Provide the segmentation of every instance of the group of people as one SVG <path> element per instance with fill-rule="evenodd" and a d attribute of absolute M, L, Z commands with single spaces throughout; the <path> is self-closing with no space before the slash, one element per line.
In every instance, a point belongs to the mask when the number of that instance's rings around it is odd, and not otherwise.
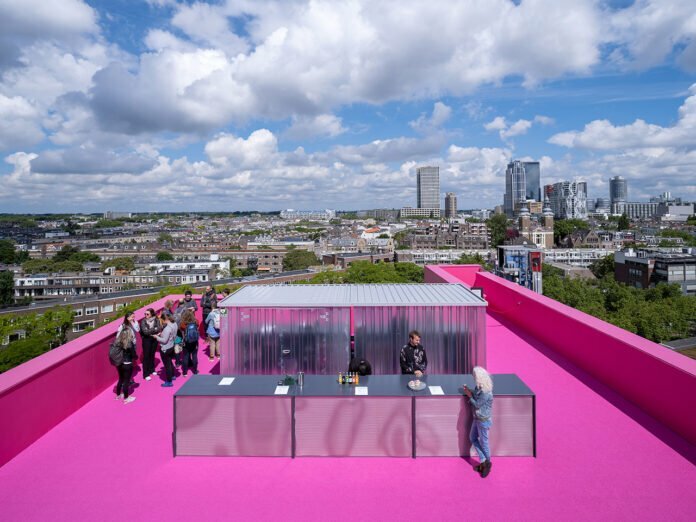
<path fill-rule="evenodd" d="M 217 292 L 209 285 L 201 299 L 203 321 L 200 325 L 195 317 L 198 307 L 189 290 L 177 304 L 168 300 L 159 315 L 151 308 L 146 311 L 143 319 L 139 323 L 131 312 L 127 313 L 117 332 L 116 345 L 117 351 L 122 350 L 117 364 L 118 378 L 115 397 L 127 404 L 136 399 L 129 392 L 132 381 L 134 363 L 137 359 L 136 344 L 136 335 L 140 334 L 142 341 L 143 374 L 146 381 L 150 381 L 156 374 L 155 354 L 159 343 L 164 370 L 164 382 L 161 387 L 172 387 L 175 377 L 175 365 L 182 368 L 183 375 L 198 374 L 198 359 L 199 337 L 206 337 L 209 345 L 209 357 L 211 361 L 220 357 L 220 315 Z M 473 416 L 469 438 L 479 457 L 479 464 L 473 468 L 484 478 L 489 474 L 492 466 L 490 457 L 489 432 L 492 425 L 493 395 L 493 383 L 487 371 L 479 366 L 472 369 L 476 388 L 472 390 L 463 384 L 463 392 L 472 408 Z M 425 374 L 428 365 L 427 354 L 421 343 L 421 335 L 416 329 L 409 332 L 409 342 L 401 348 L 399 360 L 402 374 L 411 374 L 420 379 Z M 369 376 L 373 372 L 370 363 L 363 359 L 352 359 L 349 371 Z"/>
<path fill-rule="evenodd" d="M 493 402 L 493 384 L 489 373 L 484 368 L 476 366 L 472 371 L 476 387 L 472 390 L 464 383 L 463 392 L 472 408 L 473 416 L 469 439 L 479 457 L 479 463 L 474 468 L 482 478 L 488 477 L 492 466 L 490 454 L 489 434 L 492 424 Z M 421 343 L 421 334 L 416 330 L 409 332 L 409 342 L 403 346 L 400 352 L 400 363 L 402 374 L 411 374 L 420 379 L 424 374 L 428 366 L 427 354 Z"/>
<path fill-rule="evenodd" d="M 181 367 L 183 375 L 198 374 L 198 360 L 199 338 L 206 338 L 209 346 L 209 359 L 212 361 L 220 357 L 220 313 L 217 294 L 212 286 L 208 286 L 201 299 L 202 319 L 200 324 L 196 317 L 198 305 L 188 290 L 178 302 L 166 301 L 163 309 L 157 314 L 153 308 L 146 309 L 143 319 L 138 322 L 132 312 L 127 313 L 118 329 L 115 342 L 110 350 L 110 357 L 118 372 L 118 381 L 115 392 L 117 400 L 122 400 L 126 405 L 136 399 L 130 394 L 134 365 L 137 358 L 137 334 L 142 338 L 142 370 L 145 381 L 150 381 L 157 376 L 155 354 L 159 343 L 161 359 L 164 367 L 164 380 L 161 387 L 172 387 L 176 376 L 175 367 Z"/>

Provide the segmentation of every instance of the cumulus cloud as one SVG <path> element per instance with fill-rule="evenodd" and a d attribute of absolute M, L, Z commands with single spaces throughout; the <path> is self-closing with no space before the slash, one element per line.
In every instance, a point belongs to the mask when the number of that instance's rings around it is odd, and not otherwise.
<path fill-rule="evenodd" d="M 549 117 L 541 115 L 536 115 L 533 120 L 520 119 L 510 124 L 503 116 L 498 116 L 488 123 L 484 124 L 484 129 L 488 131 L 498 131 L 500 138 L 505 141 L 512 137 L 526 134 L 535 122 L 542 125 L 550 125 L 554 123 L 553 119 Z"/>
<path fill-rule="evenodd" d="M 692 0 L 638 0 L 626 8 L 616 10 L 609 18 L 609 39 L 618 46 L 612 54 L 612 60 L 628 68 L 643 69 L 660 64 L 671 54 L 676 47 L 680 51 L 676 61 L 691 72 L 696 65 L 694 45 L 696 38 L 696 13 Z"/>
<path fill-rule="evenodd" d="M 163 130 L 214 129 L 221 121 L 242 123 L 252 117 L 282 120 L 291 117 L 313 117 L 350 103 L 372 103 L 466 93 L 487 82 L 497 82 L 510 75 L 523 75 L 528 86 L 566 73 L 587 72 L 598 60 L 600 14 L 589 0 L 575 3 L 572 20 L 564 8 L 551 1 L 528 1 L 516 6 L 507 0 L 493 0 L 485 4 L 411 1 L 401 7 L 399 19 L 381 16 L 386 9 L 394 8 L 387 2 L 362 1 L 338 3 L 321 0 L 312 2 L 195 4 L 178 6 L 170 24 L 187 38 L 183 39 L 164 29 L 151 30 L 145 41 L 153 52 L 142 55 L 135 71 L 113 69 L 95 76 L 95 109 L 104 125 L 132 133 Z M 195 77 L 187 79 L 185 89 L 171 89 L 190 68 L 197 69 Z M 436 119 L 449 116 L 443 103 L 433 115 Z M 196 67 L 197 62 L 209 63 L 215 52 L 215 67 Z M 146 114 L 128 108 L 136 99 Z M 215 115 L 200 116 L 210 106 L 216 107 Z M 239 20 L 242 28 L 236 27 L 230 20 Z M 439 28 L 432 32 L 428 19 Z M 554 52 L 562 44 L 565 53 Z"/>
<path fill-rule="evenodd" d="M 438 130 L 446 121 L 450 119 L 452 112 L 452 108 L 443 103 L 438 101 L 434 105 L 432 113 L 429 116 L 425 114 L 421 114 L 418 119 L 409 122 L 409 125 L 415 130 L 421 132 L 432 132 Z"/>
<path fill-rule="evenodd" d="M 690 95 L 678 110 L 679 117 L 674 126 L 666 127 L 649 123 L 641 119 L 636 119 L 632 124 L 616 126 L 608 120 L 595 120 L 585 125 L 583 131 L 569 131 L 556 134 L 549 139 L 550 143 L 561 146 L 571 148 L 602 150 L 633 148 L 678 147 L 685 147 L 692 149 L 696 147 L 696 83 L 689 88 Z"/>
<path fill-rule="evenodd" d="M 347 130 L 343 127 L 341 118 L 331 114 L 323 114 L 315 116 L 293 116 L 291 125 L 285 132 L 283 136 L 288 139 L 292 140 L 309 139 L 319 137 L 325 137 L 332 138 L 343 134 Z"/>

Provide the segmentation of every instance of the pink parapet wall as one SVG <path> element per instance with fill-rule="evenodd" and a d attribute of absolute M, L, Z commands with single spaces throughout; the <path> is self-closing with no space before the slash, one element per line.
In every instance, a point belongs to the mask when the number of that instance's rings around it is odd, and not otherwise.
<path fill-rule="evenodd" d="M 489 304 L 488 311 L 503 320 L 513 324 L 542 342 L 549 348 L 606 385 L 691 443 L 696 445 L 696 361 L 674 352 L 667 348 L 487 272 L 477 265 L 425 266 L 425 282 L 463 283 L 470 287 L 481 287 Z"/>
<path fill-rule="evenodd" d="M 0 375 L 0 418 L 2 425 L 0 432 L 0 467 L 62 421 L 106 389 L 114 385 L 117 379 L 116 371 L 108 360 L 108 349 L 122 321 L 118 319 L 29 361 Z M 168 296 L 135 312 L 136 319 L 141 320 L 147 308 L 162 309 L 167 299 L 178 299 L 184 296 Z M 138 349 L 140 354 L 140 342 L 138 338 Z M 199 307 L 198 315 L 199 321 L 201 312 Z"/>

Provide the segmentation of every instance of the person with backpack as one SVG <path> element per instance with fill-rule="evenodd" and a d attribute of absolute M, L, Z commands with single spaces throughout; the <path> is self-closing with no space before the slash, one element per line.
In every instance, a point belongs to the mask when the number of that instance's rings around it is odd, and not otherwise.
<path fill-rule="evenodd" d="M 129 396 L 130 386 L 133 369 L 133 363 L 137 358 L 135 347 L 136 342 L 134 332 L 129 328 L 122 328 L 116 339 L 112 344 L 109 351 L 109 357 L 112 364 L 116 367 L 118 374 L 118 380 L 116 388 L 116 400 L 123 400 L 125 405 L 136 400 L 135 396 Z"/>
<path fill-rule="evenodd" d="M 215 355 L 219 360 L 220 354 L 219 342 L 220 340 L 220 312 L 217 306 L 217 300 L 212 305 L 212 309 L 205 319 L 206 330 L 209 347 L 209 360 L 213 362 Z"/>
<path fill-rule="evenodd" d="M 165 310 L 162 314 L 166 322 L 164 327 L 160 334 L 156 334 L 153 336 L 160 344 L 161 356 L 165 370 L 165 382 L 160 386 L 165 387 L 173 387 L 172 381 L 175 379 L 174 374 L 174 366 L 172 360 L 174 356 L 174 345 L 178 332 L 178 328 L 172 313 Z"/>
<path fill-rule="evenodd" d="M 198 342 L 200 337 L 198 329 L 199 325 L 194 315 L 193 310 L 188 309 L 183 312 L 181 323 L 181 330 L 184 343 L 183 352 L 183 361 L 182 365 L 183 371 L 183 375 L 187 376 L 189 367 L 194 374 L 198 374 Z"/>
<path fill-rule="evenodd" d="M 156 374 L 155 369 L 155 356 L 157 345 L 157 340 L 153 337 L 163 329 L 160 322 L 153 309 L 146 310 L 144 318 L 140 322 L 140 332 L 142 340 L 143 360 L 143 373 L 146 381 L 150 381 Z"/>
<path fill-rule="evenodd" d="M 126 312 L 122 323 L 119 327 L 117 331 L 116 338 L 120 335 L 124 329 L 130 330 L 133 335 L 134 344 L 133 349 L 136 355 L 135 359 L 137 360 L 137 339 L 136 335 L 140 330 L 138 321 L 136 320 L 133 312 Z M 132 365 L 131 379 L 130 385 L 136 384 L 132 377 L 132 375 L 136 373 L 138 369 L 136 365 Z"/>

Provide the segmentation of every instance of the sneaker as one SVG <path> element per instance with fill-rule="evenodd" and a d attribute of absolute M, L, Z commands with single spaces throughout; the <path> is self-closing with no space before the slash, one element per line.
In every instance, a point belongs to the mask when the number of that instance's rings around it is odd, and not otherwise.
<path fill-rule="evenodd" d="M 153 378 L 149 375 L 146 377 L 145 378 L 146 381 L 149 381 Z"/>
<path fill-rule="evenodd" d="M 189 375 L 187 373 L 183 373 L 183 377 L 187 377 Z"/>
<path fill-rule="evenodd" d="M 122 400 L 124 396 L 123 394 L 120 394 L 115 396 L 115 400 Z"/>
<path fill-rule="evenodd" d="M 209 357 L 209 361 L 211 361 L 211 363 L 214 359 L 214 357 Z"/>
<path fill-rule="evenodd" d="M 158 376 L 157 372 L 152 372 L 150 376 L 152 377 L 156 377 Z"/>
<path fill-rule="evenodd" d="M 124 404 L 127 404 L 132 402 L 136 400 L 136 397 L 134 396 L 130 396 L 124 400 Z"/>
<path fill-rule="evenodd" d="M 193 374 L 196 375 L 200 374 L 199 373 L 199 371 L 197 370 L 193 370 Z"/>
<path fill-rule="evenodd" d="M 172 382 L 166 382 L 161 384 L 161 387 L 173 387 L 173 386 Z"/>

